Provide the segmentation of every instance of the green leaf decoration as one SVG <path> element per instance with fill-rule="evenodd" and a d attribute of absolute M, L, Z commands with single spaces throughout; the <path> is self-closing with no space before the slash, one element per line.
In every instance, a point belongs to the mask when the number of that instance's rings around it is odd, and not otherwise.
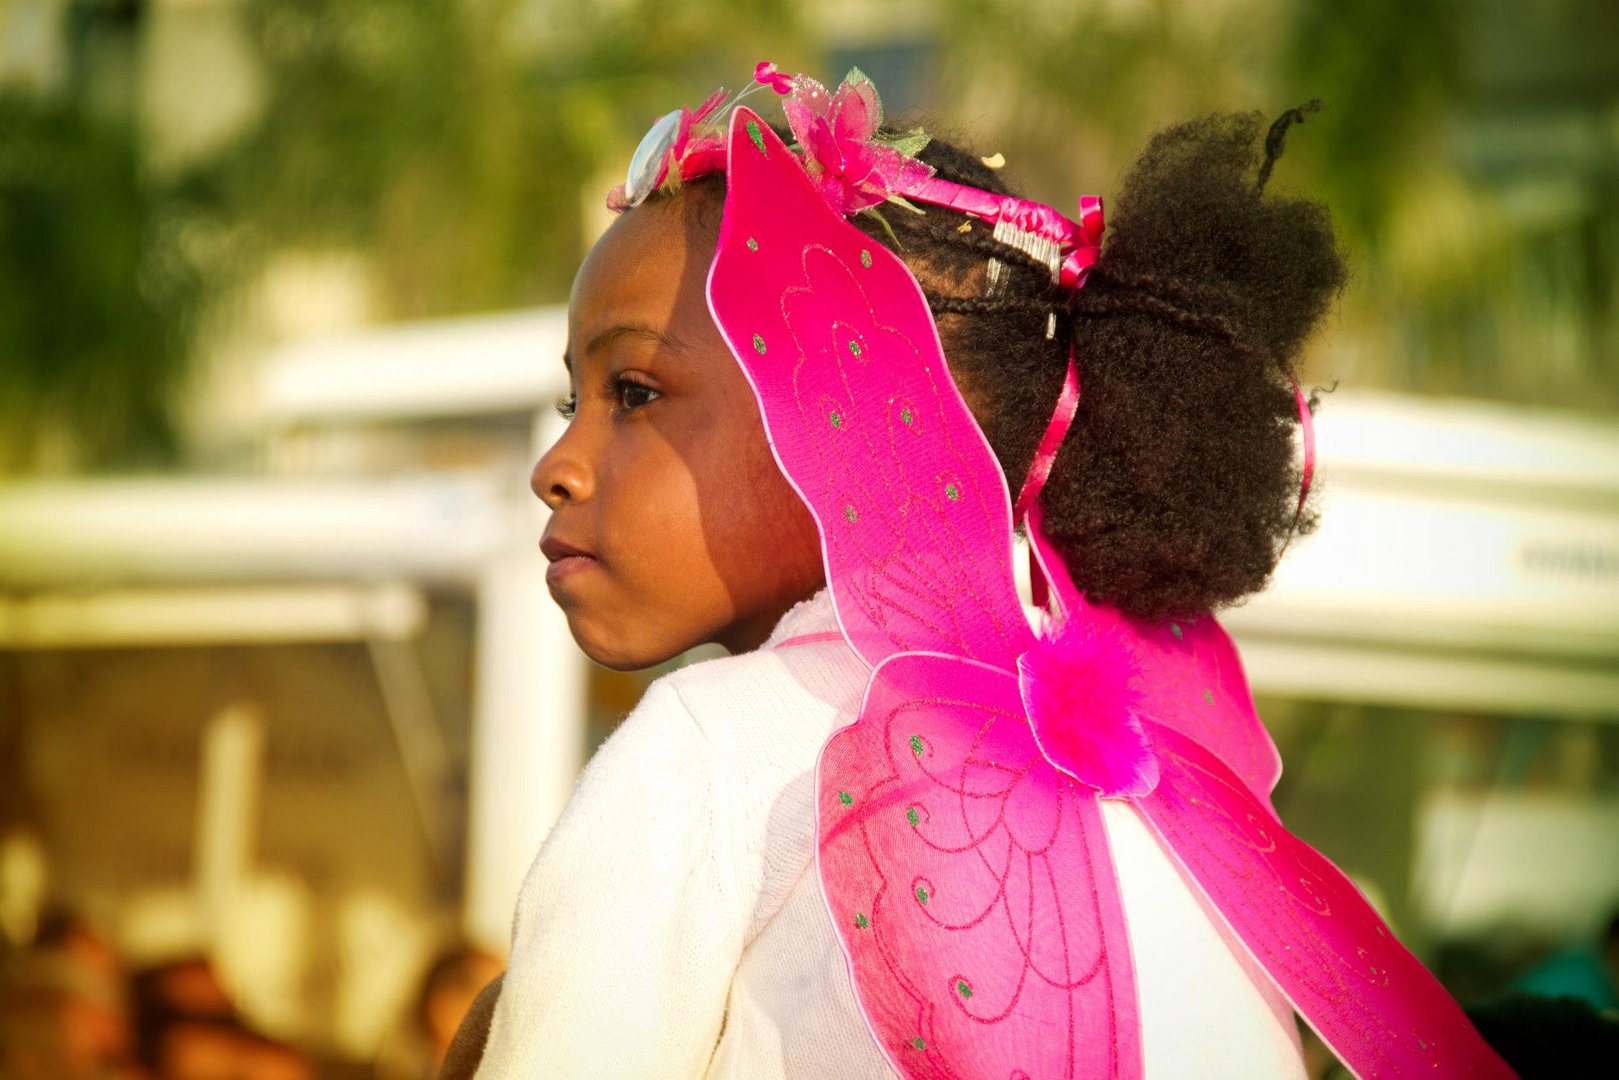
<path fill-rule="evenodd" d="M 868 215 L 879 223 L 896 249 L 901 247 L 900 242 L 892 227 L 881 214 L 874 207 L 870 207 L 860 212 L 864 215 Z"/>
<path fill-rule="evenodd" d="M 932 140 L 921 128 L 915 128 L 902 134 L 896 135 L 878 135 L 875 141 L 892 148 L 909 157 L 916 157 Z"/>

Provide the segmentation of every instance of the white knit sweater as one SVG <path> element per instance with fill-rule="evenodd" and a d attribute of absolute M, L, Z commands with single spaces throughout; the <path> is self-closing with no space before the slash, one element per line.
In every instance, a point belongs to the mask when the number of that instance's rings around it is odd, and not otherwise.
<path fill-rule="evenodd" d="M 517 907 L 510 964 L 477 1077 L 481 1080 L 548 1078 L 724 1078 L 728 1080 L 866 1080 L 892 1076 L 858 1012 L 814 870 L 814 771 L 818 750 L 831 732 L 854 719 L 869 672 L 840 638 L 827 592 L 788 611 L 762 650 L 691 666 L 654 682 L 639 706 L 594 757 L 527 876 Z M 1108 800 L 1103 813 L 1119 875 L 1141 1001 L 1145 1067 L 1148 1080 L 1303 1078 L 1292 1012 L 1227 944 L 1129 806 Z"/>

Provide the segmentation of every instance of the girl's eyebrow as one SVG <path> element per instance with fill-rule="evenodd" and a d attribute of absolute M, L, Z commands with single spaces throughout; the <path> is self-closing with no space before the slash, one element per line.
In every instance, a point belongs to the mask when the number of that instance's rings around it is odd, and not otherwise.
<path fill-rule="evenodd" d="M 615 324 L 596 334 L 585 346 L 584 353 L 589 356 L 622 337 L 638 337 L 650 340 L 662 346 L 679 351 L 685 351 L 688 347 L 683 341 L 647 324 L 638 322 Z M 564 352 L 563 361 L 567 370 L 572 371 L 572 348 Z"/>

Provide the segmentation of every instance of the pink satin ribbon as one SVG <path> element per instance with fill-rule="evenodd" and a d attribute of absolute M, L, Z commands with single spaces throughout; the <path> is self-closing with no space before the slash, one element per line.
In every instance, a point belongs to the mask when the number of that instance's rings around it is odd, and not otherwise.
<path fill-rule="evenodd" d="M 1032 600 L 1036 607 L 1046 608 L 1049 597 L 1049 590 L 1035 550 L 1033 535 L 1039 528 L 1040 513 L 1036 500 L 1048 479 L 1057 455 L 1075 417 L 1080 396 L 1080 387 L 1072 340 L 1070 340 L 1069 355 L 1064 380 L 1057 403 L 1025 480 L 1014 503 L 1013 512 L 1014 525 L 1025 522 L 1031 535 L 1029 558 Z"/>
<path fill-rule="evenodd" d="M 1060 284 L 1069 289 L 1076 290 L 1084 285 L 1091 267 L 1097 260 L 1104 231 L 1103 203 L 1100 196 L 1082 196 L 1079 200 L 1079 228 L 1085 242 L 1076 247 L 1065 259 L 1060 271 Z"/>
<path fill-rule="evenodd" d="M 1064 380 L 1058 401 L 1037 450 L 1033 462 L 1012 509 L 1014 523 L 1022 522 L 1048 479 L 1058 452 L 1072 424 L 1080 397 L 1080 387 L 1073 345 L 1070 341 L 1069 356 Z"/>
<path fill-rule="evenodd" d="M 1286 550 L 1297 530 L 1312 482 L 1316 456 L 1315 435 L 1308 401 L 1297 378 L 1290 376 L 1294 392 L 1302 431 L 1303 459 L 1300 490 L 1293 521 L 1278 556 L 1278 561 Z"/>

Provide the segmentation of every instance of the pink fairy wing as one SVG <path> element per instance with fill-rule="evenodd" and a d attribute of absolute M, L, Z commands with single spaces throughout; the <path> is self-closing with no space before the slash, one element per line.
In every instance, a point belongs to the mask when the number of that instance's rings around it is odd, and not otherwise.
<path fill-rule="evenodd" d="M 876 669 L 858 722 L 836 733 L 823 750 L 818 770 L 821 883 L 868 1022 L 892 1065 L 907 1078 L 1136 1078 L 1141 1071 L 1137 1001 L 1118 888 L 1094 791 L 1062 775 L 1043 758 L 1030 733 L 1013 675 L 946 655 L 903 654 Z"/>
<path fill-rule="evenodd" d="M 1117 888 L 1094 792 L 1063 776 L 1040 755 L 1025 718 L 1013 666 L 1033 642 L 1012 581 L 1010 499 L 994 458 L 950 378 L 924 298 L 904 264 L 832 210 L 798 161 L 752 113 L 738 109 L 730 129 L 727 205 L 708 286 L 711 311 L 754 387 L 776 459 L 819 523 L 833 601 L 846 638 L 875 671 L 861 719 L 829 740 L 819 765 L 820 877 L 869 1024 L 897 1070 L 916 1077 L 1137 1077 L 1141 1069 L 1135 993 Z"/>
<path fill-rule="evenodd" d="M 841 626 L 852 646 L 873 667 L 897 652 L 932 651 L 980 660 L 1007 671 L 1033 640 L 1012 583 L 1010 501 L 995 459 L 950 377 L 924 297 L 903 262 L 830 209 L 797 159 L 753 112 L 739 107 L 730 122 L 727 204 L 707 288 L 711 312 L 754 387 L 776 459 L 819 523 L 831 592 Z"/>
<path fill-rule="evenodd" d="M 1230 767 L 1267 809 L 1282 767 L 1280 756 L 1255 708 L 1238 652 L 1226 632 L 1211 615 L 1190 622 L 1155 624 L 1128 618 L 1115 609 L 1087 601 L 1077 590 L 1063 561 L 1041 529 L 1039 507 L 1033 507 L 1029 514 L 1028 534 L 1041 573 L 1050 587 L 1057 618 L 1084 622 L 1097 633 L 1114 632 L 1129 651 L 1138 669 L 1139 713 L 1200 742 Z"/>
<path fill-rule="evenodd" d="M 1241 942 L 1338 1057 L 1360 1077 L 1510 1077 L 1515 1075 L 1485 1043 L 1441 984 L 1393 936 L 1353 884 L 1331 862 L 1282 827 L 1266 804 L 1210 750 L 1173 727 L 1148 722 L 1145 727 L 1160 760 L 1160 782 L 1152 794 L 1134 803 L 1188 879 L 1220 913 L 1233 937 Z"/>
<path fill-rule="evenodd" d="M 1483 1042 L 1442 986 L 1394 937 L 1354 886 L 1334 865 L 1281 826 L 1268 799 L 1281 770 L 1279 756 L 1256 714 L 1236 649 L 1212 616 L 1187 624 L 1149 625 L 1083 599 L 1043 533 L 1037 511 L 1030 515 L 1029 533 L 1042 575 L 1050 587 L 1056 620 L 1080 622 L 1094 632 L 1119 634 L 1136 663 L 1144 734 L 1158 756 L 1158 786 L 1133 802 L 1185 876 L 1220 915 L 1231 938 L 1241 943 L 1339 1057 L 1362 1077 L 1499 1077 L 1513 1074 Z"/>

